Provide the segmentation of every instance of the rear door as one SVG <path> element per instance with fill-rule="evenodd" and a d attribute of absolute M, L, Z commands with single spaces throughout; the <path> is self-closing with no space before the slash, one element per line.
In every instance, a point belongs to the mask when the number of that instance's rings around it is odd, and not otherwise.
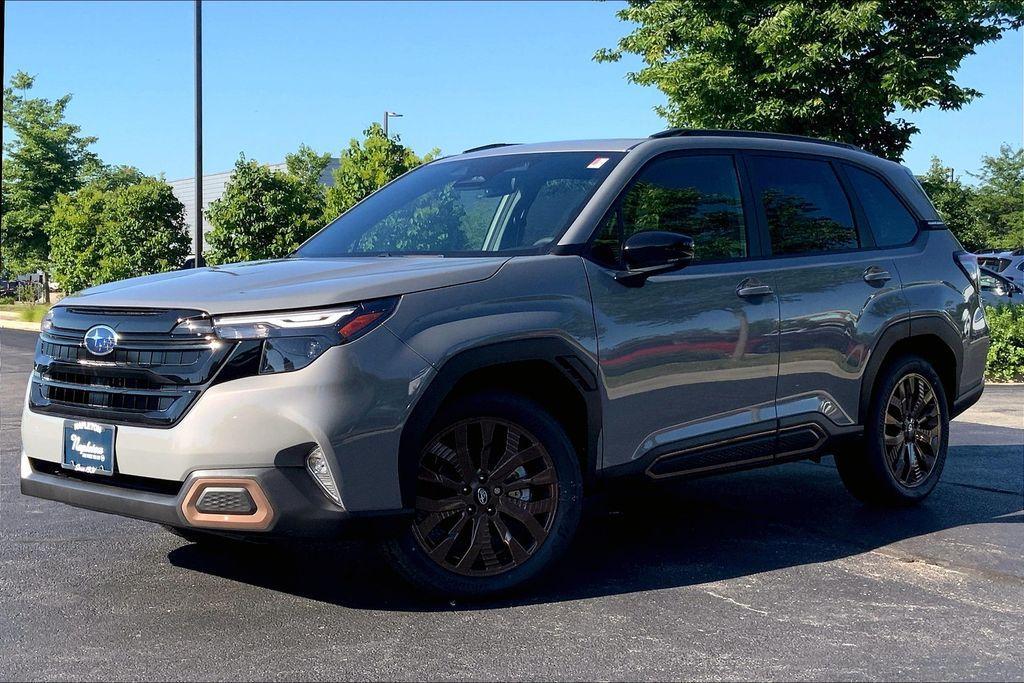
<path fill-rule="evenodd" d="M 858 203 L 851 200 L 850 185 L 839 162 L 828 158 L 800 155 L 750 152 L 745 157 L 763 238 L 767 243 L 780 310 L 780 363 L 776 405 L 780 422 L 779 451 L 782 457 L 800 450 L 786 444 L 786 433 L 803 434 L 807 425 L 819 425 L 829 432 L 858 423 L 861 380 L 870 350 L 887 324 L 910 314 L 902 290 L 898 271 L 890 252 L 876 244 Z"/>
<path fill-rule="evenodd" d="M 624 190 L 603 221 L 591 244 L 586 266 L 592 292 L 597 326 L 600 370 L 607 402 L 603 427 L 604 467 L 627 466 L 646 468 L 656 459 L 661 461 L 653 475 L 662 476 L 745 461 L 770 459 L 775 431 L 775 394 L 778 358 L 778 303 L 772 289 L 774 264 L 752 258 L 758 253 L 753 220 L 748 222 L 750 197 L 742 191 L 735 157 L 730 153 L 696 152 L 664 154 L 647 163 Z M 648 230 L 675 231 L 694 238 L 695 262 L 682 270 L 650 277 L 639 287 L 616 280 L 622 244 L 631 234 Z M 713 454 L 699 451 L 700 445 L 737 436 L 757 440 L 743 448 L 724 449 Z"/>

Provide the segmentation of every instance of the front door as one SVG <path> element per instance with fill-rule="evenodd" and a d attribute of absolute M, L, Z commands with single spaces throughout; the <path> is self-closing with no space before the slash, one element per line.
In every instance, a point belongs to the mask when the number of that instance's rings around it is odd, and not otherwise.
<path fill-rule="evenodd" d="M 659 476 L 725 464 L 723 458 L 751 461 L 770 458 L 775 433 L 779 306 L 774 291 L 774 276 L 764 261 L 750 260 L 753 250 L 734 156 L 705 152 L 661 156 L 648 163 L 628 186 L 604 220 L 591 246 L 587 267 L 592 290 L 598 334 L 599 361 L 606 401 L 603 431 L 603 465 L 647 467 L 671 457 L 674 463 L 651 473 Z M 615 279 L 623 241 L 634 233 L 649 230 L 675 231 L 694 238 L 695 262 L 680 271 L 650 277 L 641 286 L 629 286 Z M 750 449 L 735 448 L 709 456 L 700 445 L 736 437 L 750 445 L 752 436 L 759 443 Z"/>

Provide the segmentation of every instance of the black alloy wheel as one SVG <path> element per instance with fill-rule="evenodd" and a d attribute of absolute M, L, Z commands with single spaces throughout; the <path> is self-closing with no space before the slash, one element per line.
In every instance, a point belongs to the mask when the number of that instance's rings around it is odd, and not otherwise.
<path fill-rule="evenodd" d="M 935 369 L 926 359 L 908 355 L 891 360 L 881 369 L 871 392 L 872 398 L 862 418 L 864 426 L 863 438 L 846 443 L 837 449 L 835 462 L 841 478 L 848 491 L 865 503 L 897 506 L 918 503 L 928 496 L 937 484 L 944 466 L 948 448 L 949 420 L 948 396 L 942 381 Z"/>
<path fill-rule="evenodd" d="M 918 486 L 928 478 L 936 464 L 942 439 L 942 424 L 936 392 L 929 381 L 920 374 L 911 373 L 904 376 L 896 385 L 890 395 L 885 415 L 884 437 L 887 463 L 892 474 L 899 483 L 909 488 Z"/>
<path fill-rule="evenodd" d="M 566 551 L 580 522 L 583 497 L 582 457 L 562 424 L 539 403 L 521 395 L 496 390 L 463 396 L 443 406 L 423 435 L 422 443 L 407 471 L 406 490 L 413 512 L 411 522 L 401 533 L 389 539 L 384 546 L 395 570 L 410 582 L 428 593 L 450 597 L 479 597 L 504 592 L 537 578 Z"/>
<path fill-rule="evenodd" d="M 485 576 L 503 573 L 529 559 L 546 541 L 558 509 L 558 476 L 552 459 L 544 445 L 521 426 L 502 419 L 481 417 L 462 420 L 439 433 L 423 451 L 419 465 L 414 530 L 416 540 L 431 559 L 446 570 L 465 576 Z"/>

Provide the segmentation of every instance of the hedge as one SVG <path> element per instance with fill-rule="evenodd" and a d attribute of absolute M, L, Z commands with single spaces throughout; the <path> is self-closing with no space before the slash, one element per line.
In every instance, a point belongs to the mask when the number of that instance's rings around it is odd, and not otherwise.
<path fill-rule="evenodd" d="M 997 307 L 986 307 L 986 317 L 989 325 L 991 344 L 987 358 L 986 380 L 997 382 L 1007 382 L 1024 381 L 1024 305 L 1004 305 Z"/>

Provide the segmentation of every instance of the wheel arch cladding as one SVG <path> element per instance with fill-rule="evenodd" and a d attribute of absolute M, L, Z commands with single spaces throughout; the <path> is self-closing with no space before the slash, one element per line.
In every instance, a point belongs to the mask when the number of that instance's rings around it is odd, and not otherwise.
<path fill-rule="evenodd" d="M 445 361 L 411 412 L 402 431 L 399 450 L 399 473 L 403 506 L 411 506 L 415 496 L 415 481 L 419 450 L 434 417 L 447 404 L 463 396 L 482 391 L 508 391 L 535 401 L 545 408 L 565 429 L 579 458 L 585 486 L 595 479 L 598 462 L 598 444 L 601 425 L 600 399 L 595 363 L 564 339 L 553 337 L 510 340 L 464 350 Z"/>
<path fill-rule="evenodd" d="M 865 372 L 862 384 L 858 418 L 862 421 L 872 397 L 874 387 L 880 371 L 888 362 L 905 355 L 915 355 L 923 358 L 934 367 L 942 382 L 948 405 L 951 409 L 959 393 L 959 373 L 962 366 L 963 344 L 958 332 L 939 316 L 927 316 L 893 324 L 885 330 L 876 346 Z"/>

